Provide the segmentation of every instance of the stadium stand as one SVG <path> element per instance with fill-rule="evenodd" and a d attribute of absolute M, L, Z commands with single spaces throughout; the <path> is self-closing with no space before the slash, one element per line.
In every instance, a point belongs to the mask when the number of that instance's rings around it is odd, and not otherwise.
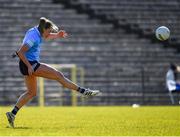
<path fill-rule="evenodd" d="M 20 45 L 26 30 L 31 27 L 37 24 L 39 17 L 44 16 L 51 19 L 63 29 L 69 33 L 69 38 L 52 41 L 44 43 L 42 49 L 42 61 L 51 64 L 77 64 L 85 69 L 85 87 L 102 90 L 102 95 L 86 101 L 84 105 L 129 105 L 133 104 L 152 105 L 161 105 L 170 104 L 170 100 L 168 96 L 168 92 L 165 92 L 165 76 L 169 62 L 178 62 L 180 56 L 174 48 L 164 48 L 162 44 L 157 42 L 152 42 L 152 34 L 154 30 L 159 24 L 168 26 L 172 33 L 172 37 L 176 45 L 178 42 L 180 34 L 178 31 L 180 23 L 178 10 L 180 3 L 176 0 L 169 2 L 163 2 L 166 0 L 154 1 L 145 1 L 141 0 L 141 2 L 133 0 L 129 1 L 123 0 L 114 0 L 110 1 L 106 0 L 72 0 L 68 1 L 48 0 L 17 0 L 13 1 L 9 0 L 0 0 L 0 26 L 1 24 L 0 35 L 1 57 L 0 82 L 0 104 L 5 105 L 9 105 L 15 103 L 19 95 L 26 90 L 21 76 L 18 69 L 18 60 L 11 59 L 10 54 L 17 49 Z M 56 92 L 49 92 L 45 94 L 47 101 L 47 105 L 52 105 L 48 99 Z M 64 94 L 65 105 L 69 105 L 69 95 Z M 39 98 L 35 98 L 29 105 L 36 105 Z M 49 87 L 54 85 L 49 82 Z M 143 36 L 147 32 L 148 37 Z"/>
<path fill-rule="evenodd" d="M 137 34 L 141 37 L 147 37 L 151 39 L 152 41 L 156 41 L 155 37 L 154 36 L 154 32 L 157 27 L 159 27 L 159 24 L 167 26 L 172 30 L 171 37 L 172 38 L 168 41 L 164 42 L 164 45 L 176 48 L 177 48 L 179 52 L 179 37 L 180 37 L 178 33 L 179 15 L 179 2 L 176 0 L 174 0 L 170 2 L 164 2 L 164 0 L 160 1 L 143 1 L 143 0 L 136 2 L 138 1 L 133 0 L 129 2 L 129 1 L 124 0 L 120 1 L 116 0 L 109 1 L 103 0 L 98 1 L 94 0 L 90 1 L 86 0 L 72 0 L 68 1 L 64 0 L 58 1 L 60 0 L 52 0 L 56 3 L 62 2 L 67 8 L 72 8 L 72 7 L 76 8 L 79 13 L 84 12 L 88 13 L 90 17 L 100 18 L 102 22 L 107 23 L 111 22 L 114 26 L 114 27 L 118 28 L 120 27 L 131 33 L 133 32 Z"/>

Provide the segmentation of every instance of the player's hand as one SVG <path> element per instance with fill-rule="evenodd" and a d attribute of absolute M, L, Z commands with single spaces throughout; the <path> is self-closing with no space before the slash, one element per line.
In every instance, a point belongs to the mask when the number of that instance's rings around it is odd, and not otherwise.
<path fill-rule="evenodd" d="M 58 36 L 61 38 L 65 38 L 69 35 L 63 30 L 61 30 L 58 32 Z"/>
<path fill-rule="evenodd" d="M 32 75 L 34 71 L 32 67 L 30 67 L 32 66 L 28 67 L 28 74 L 31 75 Z"/>
<path fill-rule="evenodd" d="M 177 66 L 177 71 L 180 72 L 180 66 Z"/>

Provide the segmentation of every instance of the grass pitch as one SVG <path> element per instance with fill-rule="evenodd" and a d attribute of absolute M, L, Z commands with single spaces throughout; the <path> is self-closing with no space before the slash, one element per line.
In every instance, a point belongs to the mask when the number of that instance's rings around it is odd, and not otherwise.
<path fill-rule="evenodd" d="M 126 107 L 43 107 L 45 108 L 37 107 L 25 107 L 21 110 L 19 112 L 16 118 L 15 125 L 15 129 L 9 128 L 7 120 L 5 116 L 5 112 L 12 110 L 10 107 L 0 107 L 0 136 L 48 136 L 111 136 L 147 136 L 180 136 L 180 107 L 176 107 L 142 107 L 138 108 Z"/>

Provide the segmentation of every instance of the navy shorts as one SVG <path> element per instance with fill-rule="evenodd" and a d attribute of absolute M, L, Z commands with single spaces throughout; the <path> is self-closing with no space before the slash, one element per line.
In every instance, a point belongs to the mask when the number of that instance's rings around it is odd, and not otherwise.
<path fill-rule="evenodd" d="M 28 75 L 28 68 L 25 63 L 21 60 L 19 62 L 19 69 L 22 75 Z M 38 61 L 29 61 L 30 65 L 31 64 L 34 71 L 34 72 L 39 68 L 40 64 Z"/>

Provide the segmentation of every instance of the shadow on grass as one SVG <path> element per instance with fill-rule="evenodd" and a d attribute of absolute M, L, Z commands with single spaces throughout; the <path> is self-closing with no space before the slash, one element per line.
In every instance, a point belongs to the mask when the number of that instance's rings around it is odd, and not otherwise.
<path fill-rule="evenodd" d="M 5 128 L 17 129 L 33 129 L 30 127 L 15 127 L 13 128 L 8 126 Z"/>

